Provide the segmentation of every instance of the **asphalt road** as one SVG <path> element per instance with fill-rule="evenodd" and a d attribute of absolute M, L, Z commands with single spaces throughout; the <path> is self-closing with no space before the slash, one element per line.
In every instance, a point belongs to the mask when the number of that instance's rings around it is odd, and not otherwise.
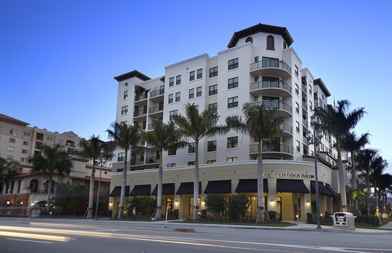
<path fill-rule="evenodd" d="M 229 252 L 331 252 L 392 252 L 392 233 L 354 233 L 332 232 L 299 231 L 252 229 L 240 229 L 220 227 L 192 226 L 195 232 L 176 232 L 177 228 L 188 228 L 182 224 L 175 224 L 136 222 L 97 221 L 75 220 L 41 219 L 22 219 L 0 218 L 0 253 L 53 253 L 73 252 L 94 253 L 121 253 L 125 252 L 146 253 L 184 252 L 188 253 Z"/>

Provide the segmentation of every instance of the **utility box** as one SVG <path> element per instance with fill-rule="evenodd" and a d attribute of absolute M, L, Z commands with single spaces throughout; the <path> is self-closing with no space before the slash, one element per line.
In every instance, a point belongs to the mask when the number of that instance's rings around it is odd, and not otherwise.
<path fill-rule="evenodd" d="M 349 212 L 336 212 L 332 215 L 334 227 L 337 228 L 352 230 L 356 229 L 355 228 L 355 220 L 356 216 Z"/>

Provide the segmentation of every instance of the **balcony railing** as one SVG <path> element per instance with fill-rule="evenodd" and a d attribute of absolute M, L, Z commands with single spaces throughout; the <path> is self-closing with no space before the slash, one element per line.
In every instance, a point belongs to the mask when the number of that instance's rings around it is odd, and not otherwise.
<path fill-rule="evenodd" d="M 154 98 L 155 97 L 164 95 L 164 88 L 161 88 L 157 89 L 151 90 L 150 94 L 150 98 Z"/>
<path fill-rule="evenodd" d="M 259 81 L 251 83 L 250 88 L 251 90 L 266 89 L 282 89 L 286 91 L 291 94 L 291 90 L 292 88 L 288 81 L 275 81 L 277 82 L 271 81 L 265 81 L 259 80 Z"/>
<path fill-rule="evenodd" d="M 265 153 L 280 153 L 293 154 L 293 147 L 287 144 L 276 145 L 272 145 L 264 143 L 262 147 L 262 152 Z M 258 148 L 257 147 L 258 144 L 257 143 L 254 143 L 250 144 L 250 153 L 257 153 Z"/>
<path fill-rule="evenodd" d="M 263 105 L 266 110 L 275 110 L 286 111 L 292 114 L 292 105 L 288 103 L 284 102 L 280 102 L 275 104 L 273 103 L 265 103 L 264 101 Z"/>
<path fill-rule="evenodd" d="M 140 101 L 147 99 L 147 95 L 145 94 L 141 95 L 136 95 L 135 98 L 135 102 Z"/>
<path fill-rule="evenodd" d="M 264 69 L 277 69 L 282 70 L 291 74 L 291 69 L 290 65 L 283 61 L 270 61 L 266 60 L 268 61 L 263 61 L 252 63 L 251 64 L 251 68 L 250 66 L 251 71 L 259 70 Z"/>
<path fill-rule="evenodd" d="M 163 111 L 163 105 L 157 105 L 155 106 L 151 106 L 149 109 L 149 113 L 155 113 Z"/>

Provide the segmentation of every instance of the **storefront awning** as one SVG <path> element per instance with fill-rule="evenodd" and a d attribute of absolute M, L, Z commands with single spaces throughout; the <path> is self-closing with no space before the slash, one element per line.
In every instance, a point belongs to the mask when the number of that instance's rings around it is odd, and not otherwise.
<path fill-rule="evenodd" d="M 110 194 L 111 197 L 120 197 L 121 191 L 121 186 L 116 186 L 116 188 L 115 186 Z M 126 186 L 125 189 L 125 196 L 129 196 L 129 186 Z"/>
<path fill-rule="evenodd" d="M 237 193 L 257 193 L 257 179 L 240 179 L 235 191 Z M 268 181 L 267 179 L 263 179 L 263 188 L 265 193 L 269 192 L 268 191 Z"/>
<path fill-rule="evenodd" d="M 145 184 L 147 185 L 135 185 L 130 194 L 130 196 L 147 196 L 151 194 L 151 185 L 149 184 Z"/>
<path fill-rule="evenodd" d="M 319 181 L 318 183 L 319 185 L 319 193 L 322 195 L 330 195 L 330 193 L 323 183 Z M 315 181 L 311 181 L 311 193 L 314 194 L 316 193 L 316 185 Z"/>
<path fill-rule="evenodd" d="M 334 197 L 336 197 L 338 195 L 336 191 L 330 186 L 332 185 L 326 184 L 326 186 L 325 186 L 329 193 L 329 196 Z"/>
<path fill-rule="evenodd" d="M 208 183 L 205 192 L 207 194 L 218 194 L 227 193 L 231 193 L 231 180 L 217 180 L 215 181 L 208 181 Z"/>
<path fill-rule="evenodd" d="M 292 179 L 277 179 L 277 192 L 281 192 L 298 193 L 309 193 L 309 191 L 306 187 L 303 181 L 304 180 Z"/>
<path fill-rule="evenodd" d="M 165 195 L 174 195 L 175 189 L 175 184 L 173 183 L 166 183 L 162 185 L 162 194 Z M 158 187 L 158 185 L 156 185 L 152 193 L 152 195 L 157 195 Z"/>
<path fill-rule="evenodd" d="M 185 183 L 181 183 L 179 188 L 176 193 L 178 195 L 182 195 L 193 194 L 194 192 L 194 186 L 193 182 L 183 182 Z M 199 182 L 199 194 L 201 194 L 201 189 L 202 187 L 201 182 Z"/>

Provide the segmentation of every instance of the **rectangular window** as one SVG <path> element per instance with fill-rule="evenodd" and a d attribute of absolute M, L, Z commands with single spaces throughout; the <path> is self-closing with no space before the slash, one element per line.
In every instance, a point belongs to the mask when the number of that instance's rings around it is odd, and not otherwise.
<path fill-rule="evenodd" d="M 128 90 L 124 90 L 123 97 L 124 100 L 127 99 L 128 95 Z"/>
<path fill-rule="evenodd" d="M 217 105 L 217 103 L 212 103 L 208 105 L 208 109 L 215 113 L 217 113 L 217 108 L 218 110 Z"/>
<path fill-rule="evenodd" d="M 181 75 L 177 75 L 176 78 L 176 82 L 175 80 L 176 84 L 177 85 L 181 84 Z"/>
<path fill-rule="evenodd" d="M 194 88 L 190 88 L 192 89 L 189 89 L 189 99 L 193 99 L 194 97 Z"/>
<path fill-rule="evenodd" d="M 228 70 L 234 69 L 238 68 L 239 64 L 239 58 L 236 58 L 228 60 Z"/>
<path fill-rule="evenodd" d="M 23 145 L 26 145 L 24 146 L 28 145 L 28 142 L 27 141 L 23 141 Z"/>
<path fill-rule="evenodd" d="M 175 78 L 173 77 L 169 77 L 169 87 L 172 87 L 173 86 L 175 81 L 174 82 Z"/>
<path fill-rule="evenodd" d="M 262 67 L 270 67 L 279 68 L 279 59 L 277 58 L 266 57 L 262 57 Z"/>
<path fill-rule="evenodd" d="M 230 156 L 232 157 L 227 157 L 226 160 L 226 162 L 234 162 L 238 161 L 238 157 L 236 156 Z"/>
<path fill-rule="evenodd" d="M 117 156 L 117 159 L 119 162 L 124 161 L 125 157 L 125 152 L 119 152 Z"/>
<path fill-rule="evenodd" d="M 299 74 L 299 69 L 297 65 L 295 65 L 295 74 L 298 78 Z"/>
<path fill-rule="evenodd" d="M 297 140 L 296 143 L 296 148 L 299 153 L 300 151 L 300 141 Z"/>
<path fill-rule="evenodd" d="M 126 106 L 122 106 L 121 109 L 121 115 L 126 115 L 128 112 L 128 105 L 124 105 Z"/>
<path fill-rule="evenodd" d="M 188 153 L 194 153 L 195 151 L 195 143 L 192 143 L 188 144 Z"/>
<path fill-rule="evenodd" d="M 197 87 L 196 92 L 196 96 L 198 97 L 202 96 L 202 86 L 198 86 L 200 87 Z"/>
<path fill-rule="evenodd" d="M 254 61 L 255 63 L 259 62 L 259 56 L 255 56 L 257 57 L 254 57 Z"/>
<path fill-rule="evenodd" d="M 228 103 L 228 108 L 233 108 L 238 106 L 238 96 L 234 96 L 236 97 L 230 97 L 227 99 Z"/>
<path fill-rule="evenodd" d="M 39 140 L 43 140 L 44 138 L 44 134 L 42 133 L 37 133 L 36 135 L 36 139 Z"/>
<path fill-rule="evenodd" d="M 210 152 L 216 151 L 216 140 L 212 140 L 214 141 L 208 141 L 207 146 L 207 151 Z"/>
<path fill-rule="evenodd" d="M 296 82 L 295 84 L 295 92 L 298 96 L 299 94 L 299 86 Z"/>
<path fill-rule="evenodd" d="M 214 66 L 214 67 L 209 68 L 209 76 L 210 78 L 218 76 L 218 66 Z"/>
<path fill-rule="evenodd" d="M 210 85 L 209 88 L 209 96 L 216 95 L 218 91 L 217 84 L 213 85 Z"/>
<path fill-rule="evenodd" d="M 210 160 L 207 160 L 207 164 L 211 164 L 216 163 L 216 160 L 214 159 Z"/>
<path fill-rule="evenodd" d="M 296 112 L 299 113 L 300 111 L 299 107 L 299 103 L 297 101 L 296 104 Z"/>
<path fill-rule="evenodd" d="M 178 102 L 180 101 L 181 97 L 181 92 L 176 92 L 175 95 L 175 101 Z"/>
<path fill-rule="evenodd" d="M 189 81 L 191 81 L 195 80 L 195 71 L 190 71 L 189 74 Z"/>
<path fill-rule="evenodd" d="M 300 131 L 300 124 L 297 120 L 296 122 L 296 132 L 299 133 Z"/>
<path fill-rule="evenodd" d="M 28 152 L 28 150 L 24 149 L 22 149 L 22 154 L 27 154 Z"/>
<path fill-rule="evenodd" d="M 178 114 L 178 110 L 173 110 L 169 112 L 169 120 L 172 121 L 174 117 L 174 116 Z"/>
<path fill-rule="evenodd" d="M 168 103 L 170 104 L 174 102 L 174 97 L 173 93 L 172 93 L 168 95 Z"/>
<path fill-rule="evenodd" d="M 198 69 L 197 70 L 197 79 L 201 79 L 203 75 L 203 70 L 204 69 L 200 68 Z"/>
<path fill-rule="evenodd" d="M 236 77 L 228 79 L 228 89 L 230 89 L 238 87 L 238 77 Z"/>
<path fill-rule="evenodd" d="M 234 136 L 232 137 L 228 137 L 227 140 L 227 148 L 233 148 L 238 147 L 238 136 Z"/>
<path fill-rule="evenodd" d="M 9 143 L 15 143 L 16 142 L 15 138 L 9 138 Z"/>

